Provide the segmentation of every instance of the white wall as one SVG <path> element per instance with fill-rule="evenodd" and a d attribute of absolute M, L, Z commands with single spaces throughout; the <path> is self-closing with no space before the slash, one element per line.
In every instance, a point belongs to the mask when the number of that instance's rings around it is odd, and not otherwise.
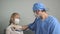
<path fill-rule="evenodd" d="M 33 15 L 32 7 L 35 2 L 40 2 L 44 3 L 49 10 L 47 12 L 52 15 L 55 16 L 60 22 L 60 14 L 59 16 L 60 12 L 60 0 L 0 0 L 0 34 L 3 34 L 4 29 L 8 26 L 9 22 L 9 19 L 12 13 L 14 12 L 18 12 L 21 16 L 21 20 L 20 25 L 26 25 L 33 22 L 34 20 L 34 13 Z M 30 34 L 31 34 L 31 33 L 30 32 Z"/>

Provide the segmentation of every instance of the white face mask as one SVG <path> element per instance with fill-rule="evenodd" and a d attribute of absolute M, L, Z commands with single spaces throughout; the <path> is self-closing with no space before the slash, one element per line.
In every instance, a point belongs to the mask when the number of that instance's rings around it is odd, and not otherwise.
<path fill-rule="evenodd" d="M 15 24 L 19 24 L 20 21 L 21 20 L 16 18 L 15 20 Z"/>

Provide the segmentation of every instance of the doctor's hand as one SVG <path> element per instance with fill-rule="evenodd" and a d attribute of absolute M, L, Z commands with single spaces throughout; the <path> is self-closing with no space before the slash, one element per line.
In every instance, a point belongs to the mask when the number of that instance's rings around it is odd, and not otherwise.
<path fill-rule="evenodd" d="M 28 28 L 28 26 L 26 25 L 23 26 L 15 25 L 12 27 L 16 30 L 27 30 Z"/>
<path fill-rule="evenodd" d="M 13 25 L 12 29 L 15 30 L 22 30 L 22 26 L 17 25 Z"/>
<path fill-rule="evenodd" d="M 27 24 L 26 26 L 25 24 L 23 27 L 22 25 L 22 30 L 27 30 L 28 28 Z"/>

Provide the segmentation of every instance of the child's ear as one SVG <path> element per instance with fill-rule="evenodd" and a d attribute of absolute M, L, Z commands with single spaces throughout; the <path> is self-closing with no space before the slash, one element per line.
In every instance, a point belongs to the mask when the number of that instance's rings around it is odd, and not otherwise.
<path fill-rule="evenodd" d="M 10 20 L 13 24 L 14 22 L 14 18 L 11 18 Z"/>

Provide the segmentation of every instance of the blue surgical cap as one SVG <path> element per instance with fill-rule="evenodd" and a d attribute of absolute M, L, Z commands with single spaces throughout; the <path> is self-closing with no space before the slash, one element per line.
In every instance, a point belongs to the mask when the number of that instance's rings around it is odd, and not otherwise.
<path fill-rule="evenodd" d="M 42 9 L 46 10 L 47 10 L 47 9 L 43 3 L 35 3 L 33 6 L 33 11 L 38 10 L 44 10 Z"/>

